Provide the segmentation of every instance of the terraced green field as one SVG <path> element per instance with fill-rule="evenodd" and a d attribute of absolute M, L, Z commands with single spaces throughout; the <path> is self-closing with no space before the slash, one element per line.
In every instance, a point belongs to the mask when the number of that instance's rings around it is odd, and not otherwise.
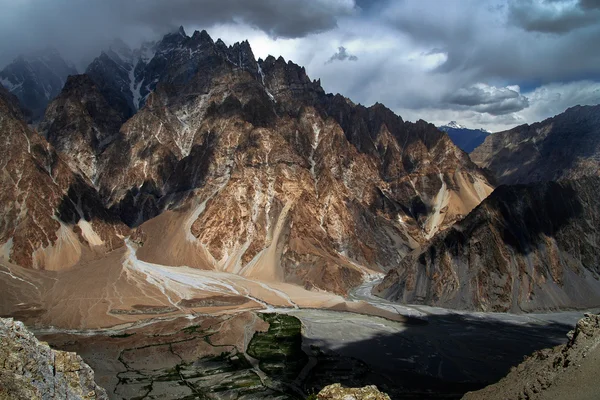
<path fill-rule="evenodd" d="M 256 332 L 248 346 L 247 353 L 252 357 L 259 360 L 259 368 L 273 379 L 291 382 L 297 377 L 308 361 L 308 356 L 302 351 L 302 343 L 301 322 L 297 318 L 283 314 L 260 314 L 262 318 L 271 325 L 267 332 Z"/>

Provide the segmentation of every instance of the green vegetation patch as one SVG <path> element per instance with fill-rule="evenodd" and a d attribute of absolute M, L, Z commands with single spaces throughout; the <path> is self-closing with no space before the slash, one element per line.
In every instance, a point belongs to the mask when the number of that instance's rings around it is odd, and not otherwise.
<path fill-rule="evenodd" d="M 192 334 L 202 332 L 201 327 L 200 325 L 192 325 L 182 329 L 181 331 L 186 333 L 188 334 Z"/>
<path fill-rule="evenodd" d="M 135 333 L 122 333 L 120 334 L 115 334 L 109 336 L 112 338 L 126 338 L 135 335 Z"/>
<path fill-rule="evenodd" d="M 267 332 L 256 332 L 248 345 L 247 353 L 254 358 L 258 360 L 260 369 L 272 378 L 276 378 L 286 381 L 293 381 L 298 375 L 308 361 L 308 358 L 301 348 L 302 344 L 301 323 L 299 319 L 288 315 L 280 314 L 261 314 L 261 317 L 270 324 L 269 328 Z"/>

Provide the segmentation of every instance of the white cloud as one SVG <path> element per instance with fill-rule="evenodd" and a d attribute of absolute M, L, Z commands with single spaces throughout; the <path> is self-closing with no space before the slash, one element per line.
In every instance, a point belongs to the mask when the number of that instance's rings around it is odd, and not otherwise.
<path fill-rule="evenodd" d="M 481 127 L 496 132 L 506 130 L 525 123 L 531 124 L 554 116 L 563 112 L 568 108 L 577 105 L 593 105 L 600 104 L 600 82 L 588 81 L 577 81 L 569 83 L 554 83 L 541 86 L 534 90 L 524 94 L 529 100 L 529 107 L 517 112 L 496 116 L 471 110 L 458 110 L 438 108 L 426 108 L 417 110 L 403 109 L 395 110 L 409 120 L 425 119 L 438 126 L 454 120 L 468 127 L 477 128 Z"/>
<path fill-rule="evenodd" d="M 520 87 L 515 85 L 504 87 L 499 87 L 488 85 L 484 83 L 478 83 L 466 88 L 462 88 L 453 93 L 449 94 L 446 99 L 451 106 L 457 106 L 461 109 L 469 109 L 477 111 L 481 113 L 487 113 L 493 115 L 503 115 L 519 111 L 529 106 L 529 102 L 528 98 L 520 94 Z"/>
<path fill-rule="evenodd" d="M 577 105 L 594 105 L 600 103 L 600 82 L 590 81 L 585 80 L 567 83 L 554 83 L 542 86 L 527 94 L 531 104 L 529 108 L 519 113 L 519 115 L 529 122 L 534 122 L 542 120 L 563 112 L 567 108 Z"/>

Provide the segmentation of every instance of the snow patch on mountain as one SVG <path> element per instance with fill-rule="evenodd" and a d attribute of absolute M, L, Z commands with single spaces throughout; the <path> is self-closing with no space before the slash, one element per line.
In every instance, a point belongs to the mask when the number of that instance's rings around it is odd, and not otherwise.
<path fill-rule="evenodd" d="M 129 72 L 130 88 L 133 98 L 133 104 L 136 111 L 138 111 L 140 107 L 140 101 L 142 97 L 140 90 L 142 86 L 143 81 L 139 82 L 139 84 L 136 83 L 135 71 L 135 67 L 132 66 Z"/>
<path fill-rule="evenodd" d="M 461 125 L 459 124 L 455 121 L 450 121 L 446 126 L 450 128 L 457 129 L 467 129 L 466 126 Z"/>
<path fill-rule="evenodd" d="M 13 92 L 21 86 L 22 86 L 23 82 L 21 82 L 17 84 L 15 84 L 8 79 L 1 77 L 0 78 L 0 82 L 9 92 Z"/>
<path fill-rule="evenodd" d="M 456 129 L 463 129 L 468 130 L 479 131 L 487 133 L 492 133 L 492 132 L 483 128 L 474 129 L 466 127 L 465 125 L 460 124 L 455 121 L 450 121 L 448 124 L 440 126 L 439 128 Z"/>

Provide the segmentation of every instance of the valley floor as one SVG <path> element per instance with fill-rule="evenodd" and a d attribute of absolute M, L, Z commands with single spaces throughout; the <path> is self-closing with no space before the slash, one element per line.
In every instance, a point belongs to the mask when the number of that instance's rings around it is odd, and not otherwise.
<path fill-rule="evenodd" d="M 325 292 L 308 290 L 299 286 L 278 281 L 259 281 L 228 272 L 159 265 L 139 259 L 133 243 L 101 260 L 88 262 L 70 270 L 61 272 L 28 270 L 5 264 L 0 265 L 1 313 L 24 321 L 44 340 L 59 349 L 78 352 L 95 371 L 99 383 L 116 399 L 198 398 L 223 399 L 300 399 L 334 382 L 356 387 L 374 383 L 393 398 L 459 398 L 465 393 L 498 381 L 533 351 L 564 343 L 568 332 L 583 315 L 581 311 L 540 314 L 503 314 L 453 311 L 434 307 L 396 304 L 370 295 L 376 280 L 369 280 L 352 291 L 346 298 Z"/>
<path fill-rule="evenodd" d="M 76 351 L 94 368 L 99 384 L 107 388 L 113 399 L 198 398 L 235 399 L 301 399 L 305 394 L 315 392 L 336 381 L 348 386 L 377 385 L 394 399 L 411 398 L 460 398 L 465 392 L 481 388 L 500 379 L 533 351 L 563 343 L 567 340 L 566 334 L 584 313 L 577 311 L 543 314 L 501 314 L 454 311 L 422 306 L 397 305 L 369 295 L 374 282 L 367 282 L 356 289 L 348 298 L 344 310 L 274 307 L 258 310 L 242 310 L 214 315 L 196 313 L 185 316 L 158 316 L 132 325 L 101 330 L 38 330 L 36 334 L 59 349 Z M 355 305 L 365 303 L 385 314 L 393 313 L 404 317 L 395 321 L 366 313 L 347 312 Z M 263 343 L 258 347 L 253 341 Z"/>

